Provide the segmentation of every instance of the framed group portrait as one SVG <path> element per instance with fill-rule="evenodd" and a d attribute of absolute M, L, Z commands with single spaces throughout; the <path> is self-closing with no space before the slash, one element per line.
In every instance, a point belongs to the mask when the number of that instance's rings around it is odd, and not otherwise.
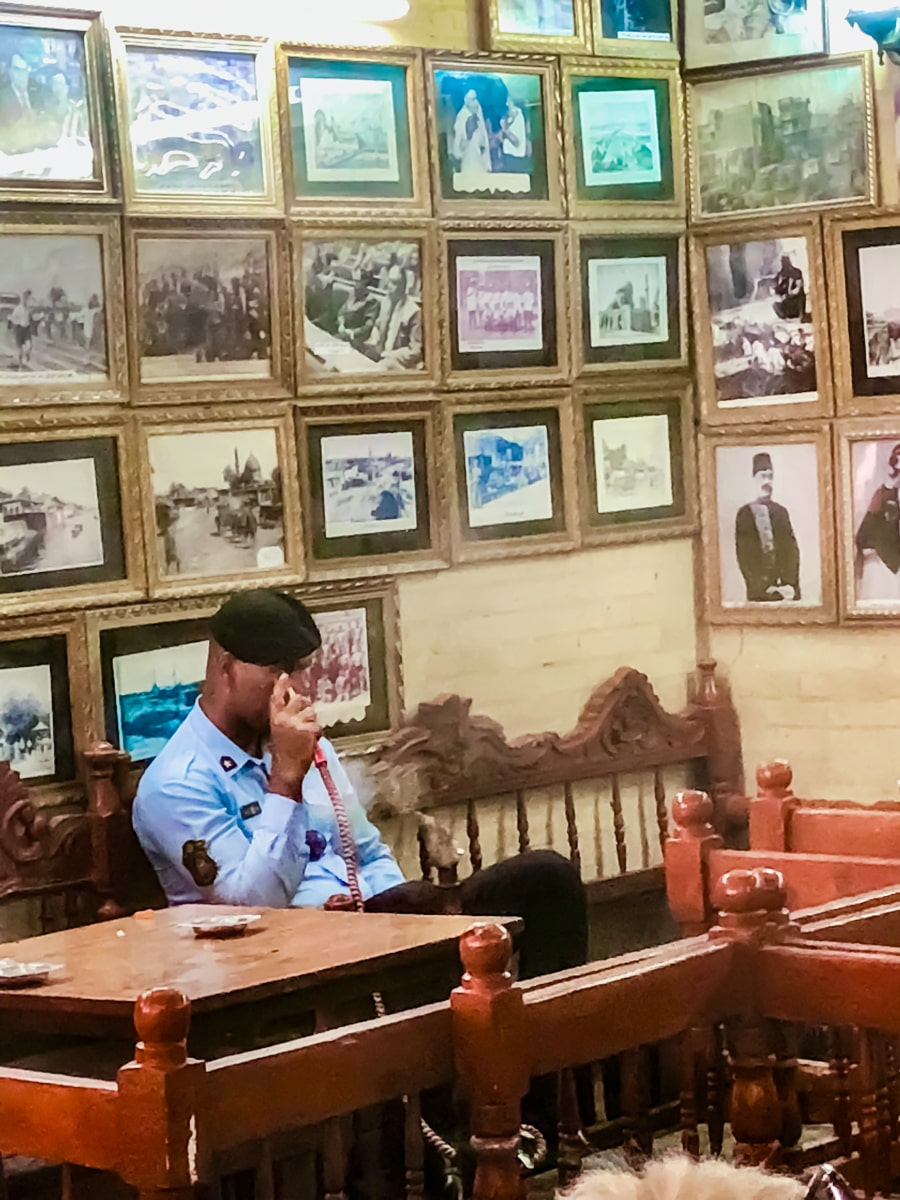
<path fill-rule="evenodd" d="M 835 429 L 839 484 L 838 529 L 841 569 L 841 611 L 845 618 L 900 618 L 900 502 L 897 497 L 900 484 L 900 421 L 895 416 L 839 420 Z"/>
<path fill-rule="evenodd" d="M 273 50 L 268 40 L 180 35 L 122 27 L 116 31 L 116 99 L 127 211 L 131 213 L 205 215 L 276 215 L 283 211 L 283 188 L 276 135 L 277 115 Z"/>
<path fill-rule="evenodd" d="M 418 51 L 396 47 L 382 52 L 330 49 L 326 52 L 299 45 L 280 45 L 278 53 L 278 73 L 281 102 L 281 127 L 288 210 L 295 213 L 315 212 L 328 218 L 353 214 L 367 221 L 373 213 L 422 216 L 431 214 L 431 196 L 426 156 L 426 111 L 421 57 Z"/>
<path fill-rule="evenodd" d="M 822 54 L 827 48 L 827 24 L 824 0 L 721 0 L 710 3 L 684 5 L 684 52 L 686 69 L 728 67 L 748 62 Z"/>
<path fill-rule="evenodd" d="M 676 368 L 687 364 L 687 291 L 685 233 L 682 225 L 669 222 L 632 222 L 625 231 L 620 223 L 594 222 L 571 225 L 572 301 L 573 358 L 576 374 L 643 368 Z"/>
<path fill-rule="evenodd" d="M 556 217 L 563 215 L 562 157 L 559 135 L 559 84 L 555 59 L 547 56 L 456 56 L 437 53 L 426 58 L 426 70 L 432 137 L 432 176 L 436 211 L 442 216 L 489 217 L 506 214 L 515 217 Z"/>
<path fill-rule="evenodd" d="M 650 59 L 655 58 L 679 60 L 676 0 L 593 0 L 592 18 L 593 34 L 593 50 L 596 55 Z"/>
<path fill-rule="evenodd" d="M 502 50 L 564 53 L 568 54 L 589 52 L 591 45 L 591 23 L 590 0 L 482 0 L 488 45 L 492 51 Z"/>
<path fill-rule="evenodd" d="M 833 409 L 830 345 L 821 236 L 818 216 L 797 215 L 752 222 L 752 226 L 725 226 L 691 235 L 696 369 L 702 419 L 708 424 L 718 424 L 829 416 Z"/>
<path fill-rule="evenodd" d="M 306 221 L 295 234 L 294 263 L 298 387 L 302 394 L 357 387 L 369 394 L 392 394 L 405 389 L 425 389 L 436 384 L 440 365 L 437 302 L 438 295 L 436 242 L 433 231 L 425 225 L 406 224 L 377 227 Z"/>
<path fill-rule="evenodd" d="M 707 614 L 712 623 L 760 624 L 827 623 L 836 619 L 834 533 L 830 433 L 825 423 L 785 423 L 776 430 L 759 427 L 701 435 L 701 483 Z"/>

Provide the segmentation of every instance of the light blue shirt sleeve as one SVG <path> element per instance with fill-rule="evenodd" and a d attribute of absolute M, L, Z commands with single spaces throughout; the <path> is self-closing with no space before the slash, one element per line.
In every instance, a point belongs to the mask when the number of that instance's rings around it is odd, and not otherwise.
<path fill-rule="evenodd" d="M 330 771 L 342 798 L 352 827 L 357 850 L 358 872 L 363 893 L 366 897 L 377 894 L 404 882 L 404 877 L 390 849 L 381 839 L 378 829 L 369 819 L 339 759 L 329 742 L 324 745 Z"/>

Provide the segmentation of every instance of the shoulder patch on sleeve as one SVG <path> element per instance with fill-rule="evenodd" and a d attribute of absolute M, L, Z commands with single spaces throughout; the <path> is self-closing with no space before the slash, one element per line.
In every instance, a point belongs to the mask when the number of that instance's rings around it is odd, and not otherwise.
<path fill-rule="evenodd" d="M 187 840 L 182 846 L 182 863 L 189 873 L 197 886 L 201 888 L 212 886 L 218 874 L 218 865 L 208 852 L 206 840 Z"/>

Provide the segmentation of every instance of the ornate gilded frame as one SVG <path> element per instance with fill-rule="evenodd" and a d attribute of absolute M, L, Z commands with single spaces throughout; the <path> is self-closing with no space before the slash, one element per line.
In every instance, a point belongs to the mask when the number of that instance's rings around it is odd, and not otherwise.
<path fill-rule="evenodd" d="M 590 0 L 572 0 L 574 31 L 573 35 L 558 35 L 538 33 L 504 33 L 500 27 L 499 0 L 482 0 L 484 7 L 484 19 L 486 42 L 491 51 L 546 52 L 562 54 L 587 53 L 591 47 L 591 15 Z"/>
<path fill-rule="evenodd" d="M 602 57 L 623 57 L 680 61 L 678 41 L 678 9 L 677 0 L 669 0 L 670 23 L 671 37 L 667 40 L 647 37 L 635 38 L 620 37 L 614 38 L 604 37 L 602 31 L 601 0 L 592 0 L 593 54 Z"/>

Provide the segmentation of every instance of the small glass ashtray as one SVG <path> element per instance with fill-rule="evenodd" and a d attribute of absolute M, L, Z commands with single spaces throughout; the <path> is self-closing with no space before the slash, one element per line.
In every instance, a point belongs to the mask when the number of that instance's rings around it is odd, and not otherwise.
<path fill-rule="evenodd" d="M 225 938 L 241 936 L 245 934 L 248 928 L 261 919 L 261 914 L 236 914 L 199 918 L 189 923 L 185 926 L 193 931 L 195 937 L 202 938 Z"/>
<path fill-rule="evenodd" d="M 7 988 L 28 987 L 46 983 L 51 973 L 59 965 L 43 962 L 23 962 L 9 958 L 0 959 L 0 987 Z"/>

